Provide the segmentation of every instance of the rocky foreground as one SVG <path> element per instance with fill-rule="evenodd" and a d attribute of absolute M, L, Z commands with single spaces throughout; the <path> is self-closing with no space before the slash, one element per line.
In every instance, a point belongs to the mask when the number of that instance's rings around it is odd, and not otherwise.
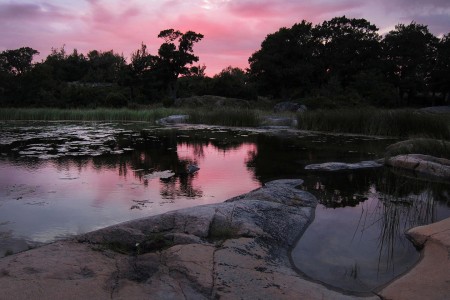
<path fill-rule="evenodd" d="M 280 180 L 267 183 L 264 187 L 222 203 L 191 208 L 127 222 L 83 235 L 70 240 L 62 241 L 0 259 L 0 299 L 235 299 L 380 299 L 375 295 L 364 297 L 343 294 L 307 280 L 293 270 L 288 253 L 312 219 L 317 200 L 309 193 L 295 188 L 303 182 L 299 180 Z M 439 278 L 433 277 L 439 284 L 433 284 L 434 294 L 421 294 L 423 283 L 414 276 L 414 269 L 405 276 L 381 292 L 388 299 L 445 299 L 440 296 L 448 296 L 449 268 L 448 243 L 444 246 L 434 241 L 431 245 L 438 244 L 440 253 Z M 418 267 L 424 263 L 427 269 L 427 257 L 435 257 L 427 252 L 429 242 L 424 234 L 420 235 L 425 247 L 425 257 Z M 448 241 L 450 221 L 438 230 Z M 409 285 L 411 273 L 415 287 Z M 430 231 L 431 236 L 435 237 L 435 231 Z"/>

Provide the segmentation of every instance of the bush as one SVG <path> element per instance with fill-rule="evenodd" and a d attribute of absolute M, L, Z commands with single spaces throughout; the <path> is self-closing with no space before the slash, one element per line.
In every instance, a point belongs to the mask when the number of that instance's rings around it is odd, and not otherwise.
<path fill-rule="evenodd" d="M 111 107 L 118 108 L 127 106 L 128 101 L 127 100 L 127 99 L 122 93 L 118 92 L 110 92 L 106 97 L 105 102 L 105 106 L 107 107 Z"/>

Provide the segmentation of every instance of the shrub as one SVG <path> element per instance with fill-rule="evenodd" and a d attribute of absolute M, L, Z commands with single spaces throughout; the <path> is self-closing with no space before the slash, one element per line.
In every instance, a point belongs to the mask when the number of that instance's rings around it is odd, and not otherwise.
<path fill-rule="evenodd" d="M 106 97 L 105 102 L 105 106 L 110 107 L 118 108 L 127 106 L 127 99 L 122 93 L 118 92 L 110 92 Z"/>

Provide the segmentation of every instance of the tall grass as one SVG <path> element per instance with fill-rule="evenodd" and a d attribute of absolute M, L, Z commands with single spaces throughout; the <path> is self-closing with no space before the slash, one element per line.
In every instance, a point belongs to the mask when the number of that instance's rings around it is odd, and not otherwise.
<path fill-rule="evenodd" d="M 163 108 L 135 110 L 127 109 L 109 109 L 105 108 L 95 109 L 64 109 L 42 108 L 8 108 L 4 109 L 0 109 L 0 120 L 28 120 L 35 121 L 39 120 L 46 121 L 117 121 L 137 121 L 154 122 L 159 119 L 172 114 L 178 114 L 180 110 Z"/>
<path fill-rule="evenodd" d="M 254 127 L 260 125 L 260 118 L 259 113 L 253 110 L 243 109 L 232 109 L 228 108 L 218 109 L 210 109 L 202 108 L 197 110 L 168 108 L 158 107 L 160 108 L 135 110 L 129 109 L 110 109 L 106 108 L 90 109 L 67 109 L 45 108 L 10 108 L 0 109 L 0 120 L 23 120 L 38 121 L 38 120 L 47 121 L 141 121 L 153 123 L 159 119 L 176 114 L 189 114 L 189 123 L 228 126 L 241 126 Z"/>
<path fill-rule="evenodd" d="M 424 137 L 446 139 L 450 139 L 450 126 L 445 117 L 423 113 L 419 113 L 413 110 L 406 109 L 402 110 L 360 109 L 341 109 L 339 110 L 329 110 L 309 111 L 298 115 L 298 128 L 305 130 L 309 130 L 348 133 L 385 136 L 402 137 Z"/>
<path fill-rule="evenodd" d="M 257 112 L 253 110 L 243 109 L 236 109 L 224 108 L 222 109 L 206 110 L 202 110 L 190 111 L 189 116 L 190 114 L 189 122 L 197 124 L 205 124 L 214 125 L 244 127 L 255 127 L 260 125 L 261 121 L 260 116 Z"/>

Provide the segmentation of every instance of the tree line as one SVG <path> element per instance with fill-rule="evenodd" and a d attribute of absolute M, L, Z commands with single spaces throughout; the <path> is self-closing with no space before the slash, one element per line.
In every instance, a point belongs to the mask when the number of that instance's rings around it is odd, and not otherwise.
<path fill-rule="evenodd" d="M 379 29 L 365 19 L 352 19 L 342 16 L 315 25 L 304 20 L 289 28 L 284 27 L 266 36 L 259 49 L 249 57 L 249 68 L 245 70 L 230 66 L 212 77 L 205 76 L 205 65 L 195 65 L 199 60 L 192 47 L 203 39 L 204 35 L 192 31 L 182 32 L 172 29 L 164 30 L 158 35 L 163 41 L 155 55 L 149 53 L 144 43 L 132 53 L 128 63 L 123 54 L 93 50 L 84 55 L 75 49 L 69 54 L 64 47 L 53 50 L 42 62 L 33 63 L 33 56 L 40 54 L 37 50 L 27 47 L 0 52 L 0 102 L 3 107 L 25 106 L 66 108 L 108 106 L 115 107 L 151 104 L 161 102 L 169 106 L 176 97 L 214 95 L 259 101 L 263 97 L 271 99 L 297 101 L 312 107 L 328 107 L 366 105 L 391 107 L 425 105 L 448 104 L 450 91 L 450 33 L 439 38 L 430 33 L 427 26 L 415 23 L 397 25 L 395 29 L 382 36 L 378 33 Z"/>

